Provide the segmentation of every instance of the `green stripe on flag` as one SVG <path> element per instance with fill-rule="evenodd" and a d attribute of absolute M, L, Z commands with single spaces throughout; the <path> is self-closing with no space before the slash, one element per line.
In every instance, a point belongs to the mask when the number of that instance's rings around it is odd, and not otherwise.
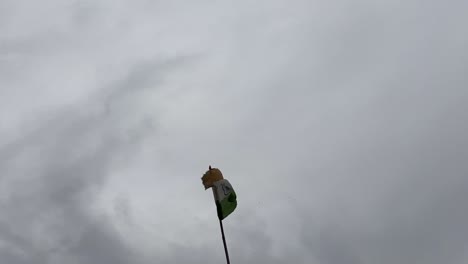
<path fill-rule="evenodd" d="M 237 196 L 234 190 L 231 185 L 227 180 L 223 179 L 214 183 L 215 190 L 216 196 L 215 194 L 215 199 L 217 210 L 218 216 L 221 220 L 225 218 L 229 215 L 236 209 L 237 205 Z"/>

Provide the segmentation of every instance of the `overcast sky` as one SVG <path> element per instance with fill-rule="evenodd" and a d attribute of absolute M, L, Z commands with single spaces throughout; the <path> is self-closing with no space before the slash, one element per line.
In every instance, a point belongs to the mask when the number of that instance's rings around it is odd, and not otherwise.
<path fill-rule="evenodd" d="M 313 0 L 161 1 L 139 0 L 52 0 L 34 1 L 0 0 L 0 262 L 7 264 L 129 264 L 178 263 L 212 264 L 225 262 L 218 221 L 211 191 L 204 189 L 200 178 L 210 165 L 220 168 L 238 194 L 237 210 L 223 221 L 232 263 L 355 264 L 468 264 L 468 1 Z"/>

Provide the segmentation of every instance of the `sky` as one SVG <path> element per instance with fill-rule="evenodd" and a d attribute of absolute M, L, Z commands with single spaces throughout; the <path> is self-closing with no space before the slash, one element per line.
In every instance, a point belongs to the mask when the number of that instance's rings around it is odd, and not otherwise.
<path fill-rule="evenodd" d="M 0 0 L 0 219 L 0 259 L 7 264 L 75 264 L 224 263 L 224 252 L 212 192 L 204 189 L 200 178 L 210 165 L 220 169 L 237 192 L 238 208 L 223 221 L 231 263 L 358 264 L 460 264 L 468 262 L 468 56 L 467 1 L 312 0 L 162 1 L 136 0 L 46 0 L 42 1 Z"/>

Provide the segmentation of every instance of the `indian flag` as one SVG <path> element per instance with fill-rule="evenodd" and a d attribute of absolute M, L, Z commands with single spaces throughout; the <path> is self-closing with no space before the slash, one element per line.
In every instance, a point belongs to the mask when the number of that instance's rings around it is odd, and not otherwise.
<path fill-rule="evenodd" d="M 236 194 L 230 183 L 226 179 L 222 179 L 213 183 L 213 191 L 219 219 L 222 220 L 232 213 L 236 209 L 237 205 Z"/>

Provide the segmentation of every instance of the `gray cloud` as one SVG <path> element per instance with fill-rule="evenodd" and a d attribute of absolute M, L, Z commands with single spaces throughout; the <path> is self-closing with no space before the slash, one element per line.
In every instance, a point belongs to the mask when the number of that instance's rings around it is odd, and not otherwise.
<path fill-rule="evenodd" d="M 112 122 L 123 122 L 125 118 L 116 118 L 102 110 L 98 114 L 86 112 L 88 109 L 71 107 L 44 121 L 38 120 L 31 132 L 3 146 L 1 150 L 4 191 L 1 208 L 3 213 L 1 224 L 3 246 L 0 254 L 2 259 L 7 259 L 11 263 L 133 263 L 130 251 L 108 221 L 93 213 L 94 198 L 108 178 L 109 173 L 108 168 L 121 155 L 132 151 L 153 129 L 145 124 L 141 126 L 133 126 L 131 137 L 121 129 Z M 124 99 L 117 92 L 107 102 Z M 95 100 L 87 104 L 92 106 L 100 102 Z M 145 74 L 152 74 L 158 69 L 154 68 Z M 127 92 L 123 95 L 131 98 L 132 93 Z"/>
<path fill-rule="evenodd" d="M 468 178 L 467 103 L 466 45 L 466 3 L 457 0 L 450 3 L 408 1 L 403 4 L 384 1 L 287 1 L 268 1 L 224 3 L 163 3 L 108 1 L 67 4 L 49 1 L 28 8 L 13 1 L 0 1 L 0 40 L 0 209 L 0 258 L 8 263 L 217 263 L 225 260 L 210 192 L 203 192 L 199 177 L 209 164 L 220 167 L 238 191 L 239 208 L 224 222 L 232 263 L 315 263 L 320 264 L 413 263 L 466 263 Z"/>

